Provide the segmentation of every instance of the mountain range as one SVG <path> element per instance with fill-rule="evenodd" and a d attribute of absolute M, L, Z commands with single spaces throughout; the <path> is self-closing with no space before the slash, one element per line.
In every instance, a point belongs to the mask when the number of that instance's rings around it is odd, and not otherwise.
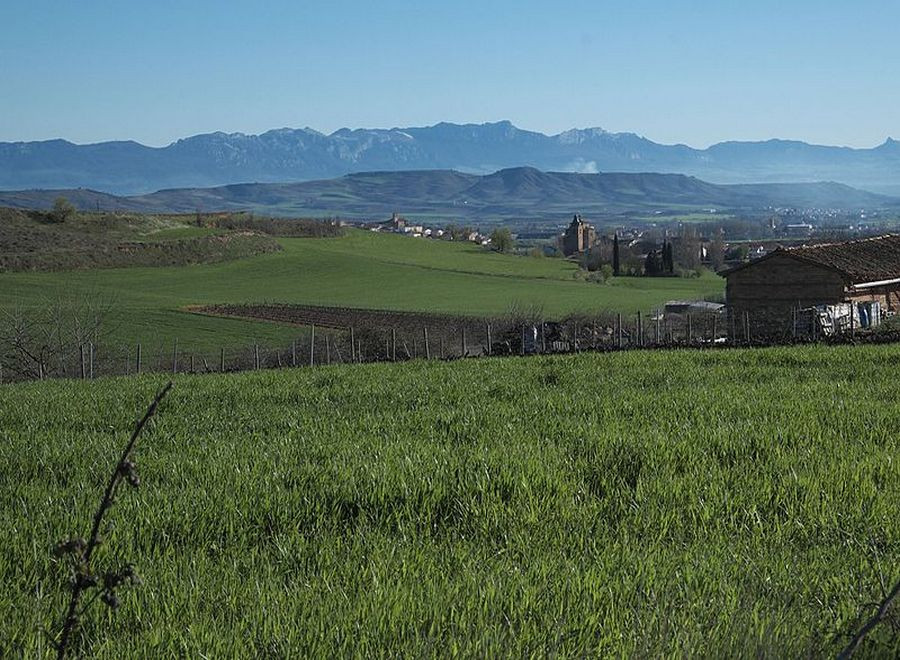
<path fill-rule="evenodd" d="M 22 208 L 49 208 L 60 194 L 82 209 L 125 210 L 145 212 L 252 211 L 272 215 L 303 217 L 332 217 L 381 219 L 396 211 L 415 217 L 475 220 L 528 220 L 557 222 L 578 211 L 597 217 L 633 212 L 756 209 L 775 206 L 834 208 L 900 208 L 900 200 L 833 183 L 753 184 L 714 184 L 681 174 L 600 173 L 594 174 L 547 172 L 519 166 L 483 176 L 447 170 L 354 173 L 331 179 L 293 183 L 254 183 L 205 188 L 168 189 L 138 196 L 116 196 L 86 189 L 0 192 L 0 205 Z"/>
<path fill-rule="evenodd" d="M 271 130 L 259 135 L 217 132 L 189 137 L 157 149 L 130 140 L 79 145 L 63 140 L 0 143 L 0 190 L 43 188 L 88 188 L 120 195 L 142 194 L 165 188 L 206 187 L 252 182 L 281 183 L 331 178 L 361 171 L 453 170 L 482 175 L 506 168 L 527 166 L 546 171 L 590 173 L 603 172 L 659 172 L 687 174 L 715 183 L 772 183 L 834 181 L 876 192 L 900 195 L 900 143 L 890 138 L 878 147 L 867 149 L 813 145 L 797 141 L 723 142 L 705 149 L 659 144 L 632 133 L 611 133 L 598 128 L 576 129 L 553 135 L 519 129 L 507 121 L 482 124 L 440 123 L 431 127 L 379 129 L 342 129 L 327 135 L 309 128 Z"/>

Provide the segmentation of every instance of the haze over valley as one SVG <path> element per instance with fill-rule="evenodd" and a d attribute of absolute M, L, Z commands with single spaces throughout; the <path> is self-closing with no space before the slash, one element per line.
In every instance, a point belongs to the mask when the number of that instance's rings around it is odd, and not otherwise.
<path fill-rule="evenodd" d="M 0 142 L 0 190 L 88 188 L 117 195 L 143 194 L 166 188 L 208 187 L 242 183 L 283 183 L 330 178 L 358 172 L 448 169 L 477 174 L 488 174 L 504 168 L 531 167 L 546 171 L 589 173 L 608 172 L 688 174 L 713 183 L 782 183 L 832 181 L 878 193 L 900 195 L 900 142 L 888 138 L 880 145 L 867 149 L 814 145 L 799 141 L 773 139 L 760 142 L 723 142 L 704 149 L 661 144 L 632 133 L 611 133 L 598 128 L 574 129 L 553 135 L 520 129 L 507 121 L 479 124 L 440 123 L 432 126 L 384 129 L 342 129 L 327 135 L 310 128 L 270 130 L 259 135 L 217 132 L 186 137 L 161 148 L 147 147 L 131 140 L 78 145 L 62 139 L 33 142 Z"/>

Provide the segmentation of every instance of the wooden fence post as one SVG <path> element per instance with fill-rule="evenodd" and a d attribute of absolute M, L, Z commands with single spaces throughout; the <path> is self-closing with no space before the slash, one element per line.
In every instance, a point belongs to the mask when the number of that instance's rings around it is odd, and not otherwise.
<path fill-rule="evenodd" d="M 441 334 L 440 339 L 440 355 L 441 359 L 445 359 L 445 338 L 443 334 Z"/>
<path fill-rule="evenodd" d="M 310 367 L 314 366 L 315 335 L 315 324 L 311 324 L 311 329 L 309 349 L 309 365 Z"/>
<path fill-rule="evenodd" d="M 525 354 L 525 324 L 522 324 L 521 329 L 521 340 L 520 353 L 523 357 Z"/>
<path fill-rule="evenodd" d="M 225 351 L 224 347 L 220 347 L 220 372 L 225 372 Z"/>
<path fill-rule="evenodd" d="M 541 325 L 541 352 L 545 354 L 547 350 L 546 343 L 546 322 L 542 320 Z"/>
<path fill-rule="evenodd" d="M 423 326 L 423 338 L 425 359 L 427 360 L 430 359 L 430 351 L 428 339 L 428 334 L 427 327 Z"/>
<path fill-rule="evenodd" d="M 326 365 L 330 365 L 331 361 L 331 344 L 330 340 L 329 335 L 325 334 L 326 354 Z"/>
<path fill-rule="evenodd" d="M 466 357 L 467 353 L 466 330 L 465 326 L 462 326 L 461 341 L 462 357 Z"/>
<path fill-rule="evenodd" d="M 86 372 L 85 357 L 84 344 L 80 344 L 79 348 L 80 354 L 80 372 L 81 378 L 83 381 L 86 377 Z"/>
<path fill-rule="evenodd" d="M 350 355 L 351 362 L 356 362 L 356 348 L 355 335 L 355 331 L 353 326 L 351 326 L 350 329 L 351 357 Z"/>
<path fill-rule="evenodd" d="M 194 355 L 195 354 L 191 353 L 190 358 L 190 373 L 194 374 L 195 369 L 194 368 Z"/>
<path fill-rule="evenodd" d="M 617 313 L 617 348 L 622 348 L 623 344 L 623 339 L 622 322 L 621 313 Z"/>
<path fill-rule="evenodd" d="M 141 373 L 142 365 L 142 347 L 141 343 L 137 343 L 136 360 L 136 373 L 139 374 Z"/>
<path fill-rule="evenodd" d="M 692 318 L 692 314 L 689 313 L 687 316 L 687 327 L 688 325 L 687 333 L 688 333 L 687 337 L 689 345 L 693 343 L 693 335 Z"/>
<path fill-rule="evenodd" d="M 91 341 L 89 345 L 90 353 L 90 379 L 93 380 L 94 378 L 94 345 Z M 42 363 L 41 366 L 42 368 Z"/>
<path fill-rule="evenodd" d="M 396 328 L 391 328 L 391 360 L 396 362 Z"/>
<path fill-rule="evenodd" d="M 487 348 L 487 354 L 492 356 L 492 345 L 491 324 L 487 322 L 486 326 Z"/>
<path fill-rule="evenodd" d="M 718 328 L 718 316 L 716 312 L 713 312 L 712 321 L 712 344 L 715 345 L 717 340 Z"/>
<path fill-rule="evenodd" d="M 750 323 L 749 316 L 749 311 L 744 311 L 745 339 L 748 346 L 751 341 Z"/>
<path fill-rule="evenodd" d="M 259 345 L 255 343 L 254 348 L 254 367 L 257 371 L 260 367 Z"/>
<path fill-rule="evenodd" d="M 174 341 L 173 349 L 172 370 L 173 374 L 177 374 L 177 367 L 178 345 L 177 337 Z"/>
<path fill-rule="evenodd" d="M 640 311 L 637 311 L 637 329 L 638 345 L 642 348 L 644 345 L 643 326 L 642 319 L 642 315 Z"/>

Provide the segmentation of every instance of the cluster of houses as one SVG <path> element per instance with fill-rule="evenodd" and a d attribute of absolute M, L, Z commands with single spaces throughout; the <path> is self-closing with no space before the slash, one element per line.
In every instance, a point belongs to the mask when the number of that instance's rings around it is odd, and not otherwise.
<path fill-rule="evenodd" d="M 648 255 L 660 249 L 663 242 L 669 243 L 694 267 L 709 260 L 712 238 L 697 233 L 676 235 L 670 235 L 668 231 L 660 232 L 659 228 L 624 227 L 617 229 L 614 237 L 598 234 L 594 226 L 584 220 L 581 215 L 576 214 L 566 229 L 558 238 L 558 248 L 565 257 L 578 256 L 598 247 L 603 252 L 611 252 L 615 241 L 623 252 L 632 255 L 642 263 L 646 260 Z"/>
<path fill-rule="evenodd" d="M 900 235 L 889 234 L 856 239 L 817 243 L 809 239 L 814 227 L 807 222 L 781 224 L 782 235 L 795 245 L 786 246 L 776 239 L 745 245 L 750 249 L 742 254 L 742 259 L 719 271 L 726 281 L 726 305 L 693 301 L 671 301 L 664 311 L 666 315 L 720 312 L 726 315 L 734 333 L 758 336 L 793 334 L 797 336 L 799 331 L 827 334 L 877 326 L 883 318 L 900 312 Z M 604 242 L 592 226 L 576 215 L 558 242 L 566 256 L 576 255 Z M 643 236 L 621 233 L 618 239 L 625 246 L 640 246 Z M 706 259 L 710 243 L 707 238 L 694 241 L 700 259 Z"/>
<path fill-rule="evenodd" d="M 416 238 L 426 238 L 444 240 L 462 240 L 486 246 L 490 244 L 490 237 L 474 230 L 451 231 L 447 229 L 429 226 L 412 222 L 394 212 L 389 220 L 364 224 L 363 227 L 374 232 L 384 232 L 400 234 Z"/>
<path fill-rule="evenodd" d="M 754 335 L 781 334 L 791 327 L 796 334 L 799 311 L 811 312 L 815 317 L 815 324 L 825 333 L 877 325 L 884 316 L 900 313 L 900 234 L 815 244 L 808 239 L 815 228 L 809 221 L 779 224 L 780 233 L 796 245 L 785 247 L 777 238 L 746 244 L 740 260 L 718 272 L 726 281 L 726 304 L 691 301 L 670 301 L 663 314 L 726 313 L 733 330 L 750 332 L 751 321 Z M 411 222 L 395 213 L 389 220 L 362 225 L 372 231 L 397 233 L 413 237 L 446 240 L 462 240 L 488 246 L 490 238 L 476 231 L 439 228 Z M 594 227 L 576 214 L 557 242 L 564 256 L 580 255 L 613 239 L 599 235 Z M 657 234 L 638 228 L 617 231 L 619 245 L 635 251 L 655 249 L 659 241 Z M 689 243 L 699 263 L 707 260 L 712 238 L 692 235 Z M 665 237 L 671 243 L 682 237 Z"/>

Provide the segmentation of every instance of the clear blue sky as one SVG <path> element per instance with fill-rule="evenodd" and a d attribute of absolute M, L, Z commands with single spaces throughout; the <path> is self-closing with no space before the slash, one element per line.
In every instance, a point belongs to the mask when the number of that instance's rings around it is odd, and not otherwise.
<path fill-rule="evenodd" d="M 218 130 L 255 133 L 278 127 L 312 127 L 327 133 L 340 127 L 386 127 L 509 119 L 520 127 L 547 132 L 590 126 L 640 133 L 653 140 L 701 147 L 725 139 L 795 138 L 820 143 L 873 147 L 890 135 L 900 138 L 900 3 L 895 0 L 608 0 L 544 2 L 499 0 L 422 2 L 319 0 L 199 1 L 1 0 L 0 5 L 0 140 L 27 140 L 63 137 L 80 143 L 123 138 L 160 146 L 182 136 Z"/>

